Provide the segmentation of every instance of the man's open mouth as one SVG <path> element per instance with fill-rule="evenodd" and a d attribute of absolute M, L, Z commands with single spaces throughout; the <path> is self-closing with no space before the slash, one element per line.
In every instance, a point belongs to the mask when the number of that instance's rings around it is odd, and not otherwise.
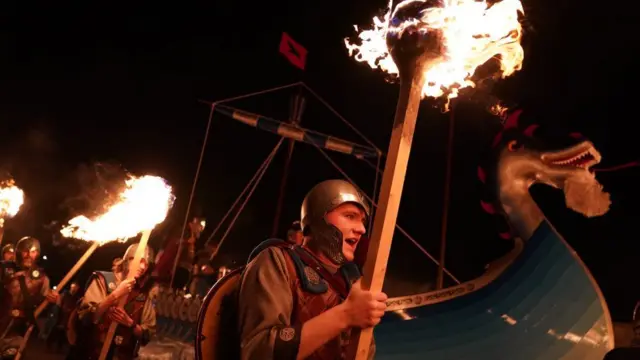
<path fill-rule="evenodd" d="M 586 141 L 567 149 L 554 152 L 547 152 L 542 155 L 542 160 L 547 163 L 559 166 L 571 166 L 583 168 L 588 170 L 591 167 L 597 164 L 601 161 L 601 156 L 597 150 L 596 150 L 591 142 Z"/>
<path fill-rule="evenodd" d="M 348 238 L 344 241 L 349 245 L 353 247 L 357 246 L 358 240 L 354 238 Z"/>

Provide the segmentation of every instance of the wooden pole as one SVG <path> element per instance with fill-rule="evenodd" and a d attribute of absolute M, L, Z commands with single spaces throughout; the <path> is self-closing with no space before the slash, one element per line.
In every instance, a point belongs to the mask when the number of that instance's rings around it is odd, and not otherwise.
<path fill-rule="evenodd" d="M 69 271 L 65 276 L 58 284 L 56 288 L 58 291 L 65 287 L 68 282 L 70 281 L 93 253 L 100 246 L 100 242 L 92 242 L 92 245 L 87 249 L 83 255 Z M 25 333 L 23 337 L 17 352 L 13 360 L 20 360 L 23 352 L 29 340 L 31 333 L 33 332 L 34 324 L 31 324 Z M 38 317 L 46 308 L 49 304 L 48 300 L 44 300 L 36 309 L 34 312 L 34 318 L 38 319 Z"/>
<path fill-rule="evenodd" d="M 100 242 L 92 242 L 92 244 L 85 252 L 72 268 L 65 276 L 57 285 L 56 288 L 58 291 L 66 286 L 68 282 L 72 279 L 84 264 L 100 245 Z M 44 310 L 48 304 L 48 301 L 43 301 L 38 307 L 35 312 L 35 317 L 38 317 Z"/>
<path fill-rule="evenodd" d="M 450 187 L 452 167 L 454 132 L 455 125 L 454 124 L 455 117 L 454 113 L 455 99 L 451 101 L 451 107 L 449 121 L 448 146 L 447 155 L 446 171 L 444 187 L 443 218 L 442 216 L 440 251 L 436 288 L 439 290 L 444 287 L 444 271 L 446 252 L 448 218 L 450 198 Z"/>
<path fill-rule="evenodd" d="M 296 140 L 290 138 L 288 148 L 279 191 L 279 195 L 273 224 L 271 237 L 274 238 L 278 236 L 279 224 L 285 196 L 287 182 L 289 174 L 290 165 Z M 292 96 L 292 101 L 289 122 L 294 125 L 298 125 L 300 123 L 305 104 L 305 100 L 301 93 Z"/>
<path fill-rule="evenodd" d="M 142 258 L 145 252 L 151 232 L 151 230 L 145 230 L 143 233 L 132 262 L 131 267 L 128 272 L 127 279 L 132 279 L 137 272 Z M 107 356 L 117 328 L 118 322 L 112 321 L 109 328 L 99 356 L 99 360 L 105 360 Z M 128 295 L 120 298 L 117 306 L 123 309 L 126 304 L 128 299 Z"/>
<path fill-rule="evenodd" d="M 424 83 L 424 78 L 421 66 L 416 61 L 401 78 L 400 91 L 389 148 L 380 191 L 378 207 L 375 215 L 372 235 L 366 260 L 363 271 L 364 275 L 361 283 L 363 289 L 377 292 L 382 290 L 384 280 L 401 198 L 408 161 Z M 352 329 L 352 340 L 351 357 L 360 360 L 367 360 L 373 335 L 373 327 L 358 331 L 358 329 Z"/>

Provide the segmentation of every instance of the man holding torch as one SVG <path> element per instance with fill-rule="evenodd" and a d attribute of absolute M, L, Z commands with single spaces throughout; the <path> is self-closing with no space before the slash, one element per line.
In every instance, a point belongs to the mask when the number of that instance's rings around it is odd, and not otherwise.
<path fill-rule="evenodd" d="M 65 228 L 61 229 L 62 236 L 90 241 L 91 245 L 82 256 L 57 285 L 58 290 L 64 288 L 86 261 L 101 244 L 117 240 L 123 241 L 142 233 L 138 247 L 131 248 L 126 253 L 121 266 L 115 272 L 113 281 L 103 282 L 104 287 L 93 292 L 88 289 L 89 299 L 99 300 L 109 311 L 106 319 L 111 321 L 108 330 L 98 339 L 105 344 L 99 354 L 99 359 L 104 360 L 107 356 L 115 339 L 117 345 L 123 344 L 124 337 L 114 337 L 119 324 L 125 322 L 131 326 L 130 330 L 139 335 L 144 333 L 135 321 L 136 313 L 124 308 L 133 301 L 126 296 L 133 288 L 137 293 L 134 305 L 147 304 L 146 300 L 151 297 L 143 284 L 141 276 L 146 273 L 153 258 L 147 246 L 151 231 L 155 226 L 163 221 L 175 198 L 171 193 L 172 189 L 163 178 L 155 176 L 134 177 L 128 174 L 123 190 L 118 196 L 118 201 L 110 205 L 104 213 L 91 219 L 83 215 L 75 216 Z M 15 356 L 19 360 L 33 329 L 33 324 L 28 328 Z M 45 309 L 47 304 L 43 301 L 34 312 L 36 316 Z M 99 316 L 89 316 L 99 321 L 103 321 L 104 309 L 100 309 Z M 117 283 L 124 283 L 116 293 L 119 296 L 111 296 L 112 291 L 118 289 Z M 143 309 L 150 306 L 134 307 L 145 317 Z M 58 294 L 54 292 L 49 301 L 57 300 Z M 111 305 L 121 309 L 110 309 Z M 154 325 L 150 325 L 147 329 L 152 330 Z M 139 286 L 134 289 L 135 283 Z M 107 300 L 106 304 L 101 302 Z"/>
<path fill-rule="evenodd" d="M 129 278 L 129 271 L 133 268 L 132 263 L 138 244 L 132 244 L 126 251 L 123 257 L 114 267 L 114 272 L 94 272 L 88 283 L 87 289 L 79 307 L 76 328 L 78 339 L 68 359 L 98 359 L 107 331 L 113 321 L 119 324 L 108 357 L 114 359 L 123 360 L 134 359 L 137 355 L 138 348 L 147 344 L 155 332 L 156 322 L 156 316 L 154 304 L 157 293 L 157 289 L 149 279 L 150 270 L 154 260 L 153 250 L 147 247 L 134 276 Z M 116 305 L 124 297 L 128 298 L 123 309 Z"/>
<path fill-rule="evenodd" d="M 360 193 L 352 184 L 341 180 L 328 180 L 317 185 L 308 193 L 303 202 L 301 214 L 301 226 L 304 236 L 304 246 L 283 242 L 281 246 L 272 246 L 259 252 L 246 268 L 241 282 L 238 308 L 241 359 L 343 359 L 347 350 L 349 334 L 353 328 L 366 328 L 376 325 L 384 314 L 386 295 L 381 292 L 372 292 L 361 289 L 359 282 L 359 271 L 353 262 L 356 249 L 365 232 L 369 214 L 369 207 Z"/>
<path fill-rule="evenodd" d="M 12 244 L 8 244 L 2 247 L 2 261 L 0 261 L 0 281 L 4 281 L 4 278 L 12 275 L 15 271 L 15 248 Z"/>
<path fill-rule="evenodd" d="M 34 310 L 36 305 L 45 299 L 51 303 L 55 303 L 58 299 L 58 294 L 50 290 L 49 279 L 41 268 L 36 265 L 40 255 L 40 244 L 38 240 L 32 237 L 23 237 L 16 245 L 16 271 L 3 279 L 3 288 L 0 309 L 0 359 L 10 359 L 14 357 L 22 341 L 22 336 L 29 325 L 35 324 Z"/>

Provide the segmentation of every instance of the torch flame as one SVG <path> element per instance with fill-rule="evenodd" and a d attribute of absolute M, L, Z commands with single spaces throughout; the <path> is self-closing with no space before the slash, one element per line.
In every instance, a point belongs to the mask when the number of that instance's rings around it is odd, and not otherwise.
<path fill-rule="evenodd" d="M 392 13 L 392 2 L 382 20 L 377 17 L 373 17 L 373 29 L 358 32 L 359 46 L 345 38 L 345 43 L 350 55 L 360 62 L 365 62 L 372 68 L 379 68 L 391 75 L 398 76 L 398 69 L 391 56 L 386 40 L 388 36 L 400 37 L 404 31 L 411 27 L 423 32 L 436 31 L 441 33 L 444 52 L 438 61 L 424 70 L 425 84 L 422 90 L 422 97 L 440 97 L 444 95 L 448 99 L 457 97 L 459 89 L 476 86 L 471 77 L 478 68 L 492 58 L 499 60 L 501 76 L 506 77 L 521 69 L 524 56 L 524 51 L 520 43 L 522 35 L 522 27 L 518 19 L 518 14 L 525 14 L 520 0 L 503 0 L 490 6 L 486 1 L 466 0 L 441 0 L 436 7 L 426 7 L 426 0 L 405 0 L 396 6 Z M 425 8 L 420 11 L 417 18 L 406 19 L 398 25 L 391 19 L 397 20 L 396 14 L 409 5 L 414 6 L 420 3 L 425 4 Z"/>
<path fill-rule="evenodd" d="M 0 183 L 0 219 L 2 219 L 15 216 L 17 214 L 24 202 L 24 192 L 19 188 L 15 185 L 14 180 L 11 180 Z"/>
<path fill-rule="evenodd" d="M 163 178 L 152 176 L 144 176 L 139 178 L 131 177 L 126 181 L 126 189 L 119 195 L 120 201 L 114 204 L 103 214 L 92 220 L 83 215 L 77 216 L 69 221 L 69 225 L 60 231 L 64 237 L 73 238 L 103 243 L 115 240 L 123 241 L 135 236 L 141 232 L 152 229 L 164 220 L 175 198 L 172 194 L 172 189 Z"/>

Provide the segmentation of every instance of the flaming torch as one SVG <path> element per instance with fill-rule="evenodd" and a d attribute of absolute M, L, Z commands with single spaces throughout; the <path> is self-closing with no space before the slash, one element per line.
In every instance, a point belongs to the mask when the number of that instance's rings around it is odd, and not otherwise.
<path fill-rule="evenodd" d="M 24 202 L 24 192 L 16 186 L 14 180 L 8 180 L 0 183 L 0 243 L 2 242 L 4 231 L 4 223 L 6 218 L 12 218 L 17 214 Z"/>
<path fill-rule="evenodd" d="M 83 215 L 77 216 L 69 221 L 69 225 L 61 230 L 62 235 L 68 238 L 75 238 L 91 242 L 91 245 L 77 262 L 56 287 L 59 291 L 65 286 L 99 246 L 112 241 L 123 241 L 136 236 L 142 232 L 142 237 L 133 261 L 134 267 L 138 266 L 145 249 L 152 229 L 164 220 L 174 200 L 171 188 L 163 178 L 152 176 L 130 177 L 125 183 L 125 190 L 118 196 L 119 201 L 108 207 L 103 214 L 91 219 Z M 32 324 L 26 332 L 16 358 L 18 360 L 33 329 Z M 109 329 L 110 336 L 105 341 L 107 351 L 116 329 L 114 321 Z M 35 311 L 35 318 L 45 309 L 48 304 L 45 300 Z M 135 269 L 128 274 L 136 274 Z M 120 307 L 124 306 L 121 300 Z"/>
<path fill-rule="evenodd" d="M 374 29 L 359 32 L 360 46 L 344 40 L 349 52 L 357 61 L 366 62 L 373 68 L 379 68 L 399 79 L 400 91 L 387 158 L 380 191 L 378 210 L 375 214 L 372 235 L 365 265 L 363 271 L 362 288 L 381 292 L 383 284 L 410 152 L 420 101 L 422 97 L 445 98 L 448 106 L 449 100 L 458 96 L 459 89 L 475 86 L 471 78 L 477 67 L 494 58 L 499 59 L 502 76 L 507 76 L 520 69 L 524 55 L 520 42 L 522 29 L 517 16 L 524 11 L 519 0 L 506 0 L 489 5 L 485 2 L 472 0 L 404 0 L 392 12 L 392 2 L 383 20 L 374 17 Z M 373 327 L 353 332 L 351 358 L 367 360 L 373 332 Z"/>

